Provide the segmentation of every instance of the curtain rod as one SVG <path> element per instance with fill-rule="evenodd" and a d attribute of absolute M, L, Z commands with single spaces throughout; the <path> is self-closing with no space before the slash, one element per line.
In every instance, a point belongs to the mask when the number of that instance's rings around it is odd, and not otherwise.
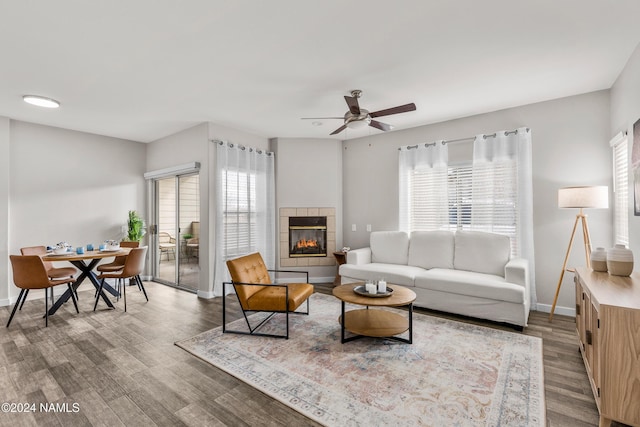
<path fill-rule="evenodd" d="M 435 146 L 439 141 L 444 145 L 446 144 L 467 141 L 472 141 L 476 139 L 475 135 L 474 137 L 470 137 L 462 138 L 451 140 L 445 140 L 437 141 L 430 143 L 425 143 L 424 146 L 426 147 L 431 146 Z M 497 133 L 487 134 L 482 135 L 484 139 L 496 137 Z M 518 134 L 518 129 L 510 131 L 505 131 L 504 134 L 505 136 L 511 134 Z M 412 146 L 406 146 L 407 150 L 411 149 L 418 148 L 420 144 Z M 531 129 L 526 128 L 526 133 Z M 403 147 L 399 147 L 398 150 L 400 151 Z"/>
<path fill-rule="evenodd" d="M 253 152 L 254 151 L 259 154 L 264 154 L 268 156 L 272 156 L 274 152 L 264 151 L 260 149 L 255 149 L 251 147 L 247 147 L 243 145 L 240 144 L 236 144 L 221 140 L 217 139 L 211 139 L 210 142 L 212 142 L 216 144 L 223 145 L 226 143 L 230 148 L 236 147 L 244 151 L 248 148 L 249 152 Z"/>

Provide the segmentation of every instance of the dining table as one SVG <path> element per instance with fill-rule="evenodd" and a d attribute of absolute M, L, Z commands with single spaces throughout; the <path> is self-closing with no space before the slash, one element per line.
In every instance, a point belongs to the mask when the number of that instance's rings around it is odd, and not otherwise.
<path fill-rule="evenodd" d="M 42 261 L 61 262 L 69 262 L 81 271 L 72 285 L 73 292 L 76 292 L 78 288 L 87 277 L 98 292 L 100 288 L 100 282 L 93 270 L 100 261 L 105 258 L 128 255 L 130 248 L 120 248 L 116 250 L 98 250 L 86 251 L 81 254 L 75 252 L 66 252 L 61 254 L 49 253 L 42 256 Z M 68 301 L 71 296 L 71 291 L 67 289 L 55 302 L 49 310 L 49 315 L 53 315 L 61 305 Z M 119 295 L 118 291 L 105 282 L 100 295 L 109 308 L 115 308 L 105 293 L 105 291 L 115 296 Z"/>

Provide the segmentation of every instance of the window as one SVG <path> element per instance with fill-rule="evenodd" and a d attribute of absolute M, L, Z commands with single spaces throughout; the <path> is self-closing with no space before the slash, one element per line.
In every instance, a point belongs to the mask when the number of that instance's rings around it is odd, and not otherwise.
<path fill-rule="evenodd" d="M 621 132 L 613 138 L 610 142 L 612 148 L 613 166 L 614 215 L 614 235 L 615 243 L 620 244 L 629 245 L 628 217 L 629 204 L 628 153 L 628 140 L 626 135 Z"/>
<path fill-rule="evenodd" d="M 257 244 L 257 218 L 256 193 L 256 174 L 229 169 L 225 169 L 222 173 L 222 186 L 224 190 L 223 205 L 223 221 L 225 229 L 224 243 L 226 256 L 231 258 L 249 253 L 258 251 Z"/>
<path fill-rule="evenodd" d="M 214 141 L 216 154 L 215 181 L 215 258 L 213 294 L 220 297 L 223 293 L 223 282 L 230 280 L 226 264 L 227 260 L 258 251 L 269 268 L 275 268 L 275 195 L 274 154 L 268 152 L 223 141 Z M 225 292 L 231 292 L 228 287 Z"/>
<path fill-rule="evenodd" d="M 489 167 L 476 166 L 474 169 L 470 163 L 447 167 L 446 196 L 447 216 L 443 216 L 438 208 L 441 202 L 433 199 L 440 181 L 431 171 L 416 169 L 408 171 L 410 175 L 408 181 L 410 188 L 409 232 L 421 230 L 469 230 L 491 232 L 510 236 L 512 254 L 517 255 L 517 185 L 515 161 L 507 161 L 495 162 Z"/>

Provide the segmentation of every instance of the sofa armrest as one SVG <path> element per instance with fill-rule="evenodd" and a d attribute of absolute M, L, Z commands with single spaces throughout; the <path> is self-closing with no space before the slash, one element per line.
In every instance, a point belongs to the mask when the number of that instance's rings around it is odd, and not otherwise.
<path fill-rule="evenodd" d="M 371 249 L 368 247 L 365 248 L 355 249 L 347 252 L 347 256 L 346 258 L 347 264 L 353 264 L 358 265 L 371 263 Z"/>
<path fill-rule="evenodd" d="M 512 258 L 505 266 L 505 282 L 512 283 L 520 285 L 528 289 L 529 287 L 529 275 L 528 268 L 529 270 L 528 260 L 521 258 Z"/>

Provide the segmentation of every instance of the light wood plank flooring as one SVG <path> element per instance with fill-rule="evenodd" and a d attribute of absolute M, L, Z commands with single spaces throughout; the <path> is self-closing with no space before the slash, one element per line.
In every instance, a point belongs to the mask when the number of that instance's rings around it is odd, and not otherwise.
<path fill-rule="evenodd" d="M 34 295 L 16 315 L 11 326 L 5 328 L 12 307 L 0 307 L 0 402 L 31 403 L 49 402 L 68 405 L 69 412 L 0 413 L 0 426 L 112 426 L 129 425 L 203 426 L 207 425 L 254 426 L 313 426 L 317 424 L 260 392 L 174 346 L 174 342 L 221 325 L 221 299 L 203 300 L 192 294 L 154 283 L 146 283 L 150 301 L 146 303 L 142 294 L 133 287 L 127 289 L 127 314 L 123 310 L 122 300 L 116 303 L 116 310 L 107 310 L 102 302 L 94 314 L 92 287 L 84 284 L 80 294 L 80 314 L 76 314 L 70 301 L 49 319 L 49 328 L 44 328 L 44 301 Z M 526 334 L 542 337 L 544 341 L 545 386 L 548 424 L 552 426 L 593 426 L 598 424 L 597 411 L 583 364 L 579 354 L 573 319 L 556 315 L 551 325 L 544 313 L 532 312 Z M 416 311 L 503 329 L 504 326 L 420 310 Z M 316 285 L 316 292 L 331 293 L 331 285 Z"/>

